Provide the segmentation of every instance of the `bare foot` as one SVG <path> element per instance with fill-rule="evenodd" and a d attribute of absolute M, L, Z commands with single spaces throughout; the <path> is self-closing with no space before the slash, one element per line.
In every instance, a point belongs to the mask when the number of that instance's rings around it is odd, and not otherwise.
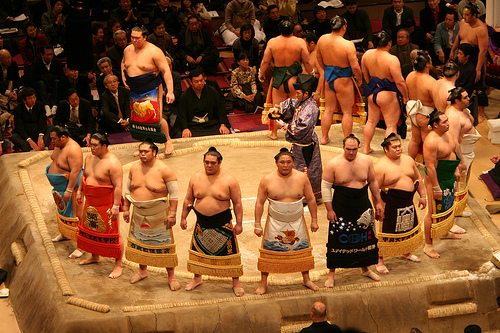
<path fill-rule="evenodd" d="M 79 263 L 81 265 L 86 265 L 90 264 L 99 263 L 101 262 L 100 258 L 96 258 L 92 257 L 89 258 L 84 260 Z"/>
<path fill-rule="evenodd" d="M 59 234 L 54 238 L 53 237 L 52 242 L 57 242 L 62 241 L 67 239 L 61 234 Z"/>
<path fill-rule="evenodd" d="M 236 287 L 233 287 L 233 291 L 236 296 L 236 297 L 240 297 L 244 295 L 245 294 L 244 289 L 240 286 Z"/>
<path fill-rule="evenodd" d="M 421 259 L 415 255 L 411 253 L 406 254 L 399 256 L 404 259 L 411 260 L 409 261 L 417 262 L 417 263 L 421 262 Z"/>
<path fill-rule="evenodd" d="M 134 284 L 148 277 L 148 275 L 147 271 L 145 275 L 141 275 L 138 271 L 132 278 L 131 276 L 130 283 L 133 284 Z"/>
<path fill-rule="evenodd" d="M 458 235 L 454 233 L 449 231 L 445 236 L 440 238 L 441 239 L 460 239 L 462 238 Z"/>
<path fill-rule="evenodd" d="M 436 259 L 440 258 L 440 255 L 436 252 L 431 244 L 425 244 L 424 247 L 423 252 L 428 256 L 431 258 Z"/>
<path fill-rule="evenodd" d="M 367 155 L 374 151 L 371 147 L 368 151 L 364 150 L 363 149 L 363 154 L 366 154 Z"/>
<path fill-rule="evenodd" d="M 193 279 L 193 281 L 187 284 L 185 288 L 186 291 L 190 291 L 203 284 L 203 282 L 200 277 L 200 279 L 199 280 L 195 279 Z"/>
<path fill-rule="evenodd" d="M 361 275 L 368 277 L 375 281 L 380 281 L 381 279 L 377 274 L 368 269 L 367 271 L 361 273 Z"/>
<path fill-rule="evenodd" d="M 309 280 L 306 282 L 302 281 L 302 284 L 306 287 L 314 291 L 319 291 L 320 288 L 310 280 Z"/>
<path fill-rule="evenodd" d="M 168 155 L 172 154 L 174 150 L 174 148 L 173 144 L 172 139 L 165 141 L 165 154 Z"/>
<path fill-rule="evenodd" d="M 376 269 L 378 273 L 383 274 L 384 274 L 384 275 L 389 273 L 389 271 L 385 265 L 386 264 L 376 264 Z"/>
<path fill-rule="evenodd" d="M 177 278 L 172 278 L 174 279 L 169 279 L 169 286 L 171 291 L 176 291 L 180 289 L 181 287 L 179 283 L 176 279 Z"/>
<path fill-rule="evenodd" d="M 261 284 L 257 289 L 255 292 L 256 295 L 264 295 L 266 293 L 267 289 L 267 285 L 263 285 Z"/>
<path fill-rule="evenodd" d="M 325 145 L 329 143 L 330 141 L 330 140 L 327 136 L 326 140 L 325 138 L 321 138 L 320 143 L 321 145 Z"/>
<path fill-rule="evenodd" d="M 271 133 L 266 136 L 272 140 L 276 140 L 278 139 L 277 135 L 273 135 L 272 133 Z"/>
<path fill-rule="evenodd" d="M 455 223 L 451 229 L 450 228 L 451 233 L 458 234 L 465 234 L 466 232 L 467 231 L 463 228 L 462 228 L 456 224 Z"/>
<path fill-rule="evenodd" d="M 121 266 L 115 266 L 114 270 L 110 273 L 108 277 L 114 279 L 120 277 L 122 275 L 123 267 Z"/>
<path fill-rule="evenodd" d="M 324 286 L 327 288 L 332 288 L 334 285 L 334 279 L 327 279 L 325 282 Z"/>
<path fill-rule="evenodd" d="M 81 257 L 85 252 L 86 251 L 83 251 L 78 248 L 73 251 L 68 257 L 68 258 L 72 259 L 76 259 Z"/>

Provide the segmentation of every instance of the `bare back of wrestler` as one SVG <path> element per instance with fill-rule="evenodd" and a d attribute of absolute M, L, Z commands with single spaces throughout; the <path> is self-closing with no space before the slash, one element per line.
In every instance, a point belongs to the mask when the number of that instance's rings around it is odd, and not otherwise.
<path fill-rule="evenodd" d="M 166 58 L 161 49 L 146 40 L 145 33 L 141 31 L 132 30 L 131 35 L 132 45 L 127 46 L 124 51 L 123 58 L 121 65 L 122 76 L 122 80 L 127 88 L 130 89 L 126 82 L 125 69 L 129 76 L 133 77 L 145 74 L 152 73 L 158 75 L 162 74 L 167 87 L 166 102 L 170 104 L 175 100 L 172 75 Z M 160 117 L 160 121 L 161 129 L 164 133 L 167 139 L 165 143 L 165 154 L 171 154 L 174 149 L 172 141 L 169 135 L 169 129 L 166 120 Z M 163 88 L 161 84 L 158 88 L 158 96 L 159 114 L 163 113 Z"/>
<path fill-rule="evenodd" d="M 447 100 L 449 95 L 449 91 L 455 87 L 455 80 L 452 81 L 448 78 L 443 77 L 436 81 L 433 89 L 432 93 L 434 104 L 436 109 L 440 111 L 445 112 L 445 111 L 449 104 Z"/>
<path fill-rule="evenodd" d="M 317 48 L 317 61 L 322 73 L 324 73 L 325 66 L 332 66 L 340 68 L 346 68 L 351 67 L 353 74 L 360 86 L 362 82 L 362 76 L 360 67 L 357 58 L 354 43 L 343 38 L 347 25 L 343 25 L 339 30 L 333 31 L 320 37 Z M 325 112 L 321 120 L 322 132 L 321 144 L 326 144 L 330 141 L 329 136 L 329 132 L 333 118 L 333 114 L 339 104 L 343 114 L 342 121 L 342 128 L 345 137 L 351 134 L 353 122 L 352 117 L 352 110 L 354 102 L 354 89 L 351 76 L 347 77 L 339 77 L 333 82 L 335 91 L 331 89 L 328 81 L 324 81 L 326 105 Z"/>
<path fill-rule="evenodd" d="M 374 101 L 374 94 L 368 95 L 368 119 L 363 131 L 364 137 L 364 144 L 363 153 L 368 154 L 372 151 L 370 144 L 374 134 L 375 128 L 382 115 L 386 124 L 386 132 L 385 136 L 397 132 L 397 123 L 400 117 L 401 109 L 396 92 L 382 90 L 376 94 L 376 105 Z M 388 52 L 392 44 L 389 42 L 386 46 L 366 51 L 361 60 L 361 66 L 364 77 L 367 83 L 374 77 L 378 78 L 381 80 L 386 79 L 396 84 L 397 88 L 402 95 L 404 104 L 408 101 L 408 94 L 406 85 L 402 76 L 399 59 Z"/>
<path fill-rule="evenodd" d="M 171 229 L 176 223 L 175 213 L 177 209 L 178 201 L 177 197 L 172 199 L 166 185 L 171 182 L 177 182 L 177 177 L 171 168 L 162 161 L 156 158 L 157 150 L 153 150 L 148 141 L 139 145 L 139 152 L 140 162 L 133 164 L 130 170 L 129 176 L 130 186 L 130 195 L 134 201 L 147 201 L 162 198 L 169 197 L 168 218 L 163 222 Z M 173 267 L 166 267 L 170 288 L 173 291 L 180 289 L 180 285 L 175 278 L 175 271 Z M 139 272 L 130 279 L 131 283 L 135 283 L 148 277 L 147 265 L 139 264 Z M 130 218 L 130 211 L 125 208 L 124 219 L 128 224 Z M 125 207 L 130 205 L 128 198 L 125 202 Z"/>

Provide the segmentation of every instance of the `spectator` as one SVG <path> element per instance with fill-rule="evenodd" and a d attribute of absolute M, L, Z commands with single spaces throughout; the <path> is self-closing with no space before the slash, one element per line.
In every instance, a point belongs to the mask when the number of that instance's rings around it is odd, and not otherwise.
<path fill-rule="evenodd" d="M 205 76 L 201 70 L 194 70 L 190 74 L 192 85 L 184 91 L 179 100 L 179 113 L 178 120 L 183 138 L 222 134 L 229 134 L 230 123 L 227 118 L 221 98 L 217 91 L 210 86 L 205 84 Z"/>
<path fill-rule="evenodd" d="M 23 21 L 14 21 L 15 18 L 23 14 L 29 19 L 30 12 L 27 0 L 0 0 L 0 28 L 18 27 L 25 22 Z"/>
<path fill-rule="evenodd" d="M 401 68 L 405 68 L 409 66 L 411 72 L 413 67 L 412 62 L 410 56 L 410 52 L 415 49 L 419 49 L 418 45 L 410 43 L 410 35 L 407 29 L 402 29 L 397 32 L 397 45 L 392 46 L 389 51 L 390 54 L 394 55 L 398 58 L 400 62 Z"/>
<path fill-rule="evenodd" d="M 99 0 L 96 6 L 92 11 L 91 15 L 91 19 L 93 22 L 98 21 L 107 21 L 110 19 L 110 15 L 112 11 L 118 7 L 119 1 L 120 0 Z"/>
<path fill-rule="evenodd" d="M 463 10 L 466 6 L 468 3 L 476 5 L 479 12 L 477 15 L 477 17 L 484 21 L 484 15 L 486 14 L 486 10 L 485 5 L 482 1 L 478 0 L 461 0 L 458 5 L 457 9 L 458 17 L 458 21 L 462 20 L 463 16 Z"/>
<path fill-rule="evenodd" d="M 385 9 L 383 16 L 383 29 L 392 36 L 393 44 L 396 44 L 396 34 L 402 27 L 403 22 L 408 19 L 414 19 L 414 15 L 412 9 L 404 5 L 404 0 L 392 0 L 392 6 Z"/>
<path fill-rule="evenodd" d="M 253 4 L 250 0 L 231 0 L 225 10 L 225 23 L 219 30 L 225 44 L 231 46 L 236 39 L 240 37 L 240 28 L 246 24 L 250 24 L 254 27 L 255 33 L 255 38 L 260 42 L 265 39 L 265 35 L 261 30 L 260 22 L 255 17 L 255 8 Z"/>
<path fill-rule="evenodd" d="M 12 113 L 12 110 L 17 106 L 18 102 L 18 97 L 17 93 L 19 88 L 21 84 L 18 66 L 16 62 L 12 60 L 12 57 L 9 51 L 5 50 L 0 50 L 0 63 L 3 75 L 0 78 L 0 109 Z"/>
<path fill-rule="evenodd" d="M 121 63 L 123 58 L 123 54 L 124 50 L 128 43 L 127 40 L 127 33 L 123 30 L 119 30 L 114 33 L 113 37 L 115 42 L 115 45 L 106 50 L 106 56 L 111 59 L 112 64 L 113 68 L 121 70 Z"/>
<path fill-rule="evenodd" d="M 182 70 L 189 71 L 198 68 L 208 74 L 215 74 L 217 71 L 216 67 L 219 55 L 219 52 L 214 45 L 209 33 L 207 29 L 201 27 L 198 18 L 194 17 L 190 17 L 188 20 L 188 27 L 183 29 L 180 34 L 176 53 L 179 59 L 179 63 Z"/>
<path fill-rule="evenodd" d="M 104 84 L 104 79 L 107 75 L 112 74 L 113 74 L 118 78 L 120 87 L 124 85 L 121 81 L 121 75 L 120 71 L 116 70 L 113 66 L 110 58 L 106 57 L 102 57 L 104 58 L 99 59 L 97 63 L 97 66 L 101 73 L 99 75 L 96 79 L 96 86 L 99 96 L 102 96 L 106 88 Z"/>
<path fill-rule="evenodd" d="M 2 49 L 8 50 L 12 55 L 12 50 L 13 50 L 12 46 L 12 42 L 9 38 L 9 40 L 4 40 L 3 36 L 0 33 L 0 50 L 4 50 Z"/>
<path fill-rule="evenodd" d="M 120 20 L 116 18 L 111 18 L 107 23 L 107 27 L 108 29 L 104 37 L 104 41 L 106 49 L 112 47 L 115 43 L 114 39 L 113 38 L 114 33 L 119 30 L 123 30 L 122 27 Z"/>
<path fill-rule="evenodd" d="M 32 150 L 40 151 L 44 149 L 47 149 L 51 142 L 50 133 L 53 127 L 52 125 L 48 125 L 44 109 L 44 103 L 37 101 L 36 93 L 34 89 L 30 87 L 24 87 L 20 94 L 23 102 L 18 104 L 14 111 L 14 117 L 15 125 L 11 139 L 15 147 L 21 151 L 26 152 Z"/>
<path fill-rule="evenodd" d="M 165 31 L 165 24 L 162 19 L 157 19 L 152 23 L 153 33 L 148 35 L 147 40 L 158 47 L 167 55 L 171 57 L 174 55 L 174 44 L 172 38 L 172 36 Z"/>
<path fill-rule="evenodd" d="M 116 8 L 112 11 L 110 15 L 111 19 L 115 18 L 120 20 L 122 26 L 126 31 L 130 31 L 133 27 L 137 26 L 141 26 L 144 24 L 140 13 L 136 7 L 132 8 L 132 0 L 120 0 L 118 8 Z"/>
<path fill-rule="evenodd" d="M 330 21 L 327 18 L 327 13 L 325 8 L 317 5 L 313 10 L 313 14 L 314 20 L 307 26 L 307 30 L 313 31 L 318 37 L 320 37 L 325 34 L 331 33 Z"/>
<path fill-rule="evenodd" d="M 258 54 L 259 52 L 259 43 L 255 38 L 255 31 L 253 25 L 247 24 L 240 28 L 240 37 L 234 41 L 232 48 L 233 52 L 234 60 L 234 64 L 236 64 L 233 68 L 237 68 L 237 63 L 236 60 L 241 52 L 245 52 L 250 60 L 249 66 L 253 68 L 256 73 L 260 63 Z"/>
<path fill-rule="evenodd" d="M 297 0 L 267 0 L 267 4 L 270 5 L 275 5 L 279 8 L 279 12 L 281 16 L 286 16 L 290 18 L 294 17 L 296 13 L 296 8 Z"/>
<path fill-rule="evenodd" d="M 300 331 L 302 333 L 330 332 L 335 333 L 340 333 L 341 331 L 337 325 L 331 324 L 326 321 L 326 306 L 321 302 L 316 302 L 311 306 L 310 316 L 313 323 L 309 326 L 305 328 Z"/>
<path fill-rule="evenodd" d="M 106 89 L 100 98 L 101 102 L 101 114 L 102 116 L 100 126 L 100 130 L 109 133 L 115 133 L 124 132 L 129 130 L 129 120 L 131 112 L 130 107 L 130 91 L 124 87 L 119 86 L 119 81 L 117 76 L 111 74 L 104 77 L 104 82 Z"/>
<path fill-rule="evenodd" d="M 102 26 L 98 23 L 92 23 L 92 35 L 93 53 L 95 58 L 98 59 L 103 56 L 106 52 L 106 49 L 104 41 L 104 30 Z"/>
<path fill-rule="evenodd" d="M 65 98 L 67 98 L 66 93 L 68 89 L 73 89 L 78 92 L 78 96 L 86 100 L 91 101 L 93 100 L 90 85 L 95 79 L 95 74 L 91 72 L 87 74 L 80 74 L 78 70 L 67 66 L 65 72 L 66 76 L 62 79 L 58 86 L 58 103 Z"/>
<path fill-rule="evenodd" d="M 300 23 L 296 23 L 293 30 L 293 36 L 300 38 L 302 38 L 304 31 L 301 24 Z"/>
<path fill-rule="evenodd" d="M 436 32 L 436 28 L 438 24 L 444 21 L 446 13 L 448 12 L 446 5 L 440 0 L 425 0 L 426 4 L 425 8 L 420 11 L 420 26 L 426 34 L 426 38 L 428 42 L 432 42 L 434 36 Z"/>
<path fill-rule="evenodd" d="M 183 23 L 187 26 L 187 19 L 191 16 L 196 16 L 202 22 L 203 26 L 209 29 L 205 24 L 205 21 L 211 21 L 211 17 L 204 5 L 204 4 L 195 0 L 181 0 L 181 7 L 179 12 L 179 16 Z M 211 30 L 211 23 L 210 27 Z"/>
<path fill-rule="evenodd" d="M 430 42 L 428 42 L 425 36 L 425 33 L 421 27 L 415 25 L 415 20 L 413 19 L 408 19 L 403 22 L 403 29 L 407 29 L 410 34 L 410 42 L 419 46 L 420 49 L 423 50 L 427 51 L 432 54 L 432 46 Z"/>
<path fill-rule="evenodd" d="M 437 25 L 436 32 L 433 43 L 434 45 L 435 56 L 437 56 L 438 63 L 444 63 L 448 60 L 451 49 L 460 29 L 460 25 L 458 21 L 458 15 L 456 11 L 451 11 L 451 10 L 446 13 L 444 21 Z"/>
<path fill-rule="evenodd" d="M 266 38 L 266 42 L 275 37 L 279 36 L 280 34 L 278 27 L 279 23 L 284 20 L 288 20 L 288 17 L 284 16 L 281 16 L 279 11 L 278 6 L 273 4 L 267 7 L 267 14 L 268 18 L 266 20 L 263 25 L 263 30 L 265 34 Z"/>
<path fill-rule="evenodd" d="M 37 95 L 38 97 L 45 107 L 47 117 L 55 114 L 57 108 L 58 96 L 57 97 L 59 83 L 64 77 L 64 68 L 61 62 L 56 58 L 54 58 L 54 53 L 53 46 L 47 44 L 43 46 L 44 52 L 41 57 L 37 58 L 31 67 L 31 77 L 36 88 Z"/>
<path fill-rule="evenodd" d="M 233 107 L 248 112 L 254 112 L 258 106 L 262 106 L 264 102 L 264 96 L 257 89 L 255 74 L 252 68 L 249 67 L 249 59 L 247 53 L 241 52 L 237 59 L 238 67 L 231 72 L 231 93 L 228 95 L 227 100 L 233 103 Z"/>
<path fill-rule="evenodd" d="M 357 9 L 357 0 L 346 0 L 346 12 L 341 15 L 347 22 L 347 30 L 344 38 L 351 40 L 363 38 L 361 45 L 362 47 L 371 49 L 374 48 L 373 39 L 373 34 L 370 19 L 367 12 L 361 9 Z"/>
<path fill-rule="evenodd" d="M 26 35 L 24 39 L 20 40 L 18 44 L 25 68 L 25 73 L 28 66 L 28 69 L 37 58 L 41 56 L 43 52 L 43 46 L 48 43 L 47 37 L 43 34 L 37 34 L 38 29 L 34 22 L 29 21 L 23 26 L 23 30 Z"/>
<path fill-rule="evenodd" d="M 54 120 L 54 125 L 63 127 L 68 130 L 70 137 L 83 147 L 90 146 L 90 137 L 95 131 L 95 118 L 93 115 L 90 101 L 84 98 L 80 98 L 78 93 L 75 89 L 71 88 L 65 92 L 66 99 L 59 102 L 57 111 Z"/>
<path fill-rule="evenodd" d="M 163 20 L 165 24 L 165 30 L 172 36 L 176 36 L 179 34 L 180 30 L 183 25 L 178 13 L 177 7 L 169 5 L 169 0 L 157 0 L 157 6 L 150 12 L 149 19 L 150 24 L 159 18 Z"/>
<path fill-rule="evenodd" d="M 475 64 L 471 60 L 475 53 L 475 47 L 468 43 L 463 43 L 458 46 L 457 58 L 461 65 L 458 78 L 455 83 L 455 86 L 464 88 L 467 92 L 471 99 L 471 104 L 473 104 L 473 92 L 475 80 Z"/>
<path fill-rule="evenodd" d="M 52 0 L 51 3 L 52 10 L 49 11 L 42 14 L 41 21 L 41 32 L 46 35 L 48 39 L 50 44 L 54 46 L 58 44 L 64 47 L 66 40 L 66 15 L 63 15 L 64 5 L 65 4 L 63 0 Z"/>

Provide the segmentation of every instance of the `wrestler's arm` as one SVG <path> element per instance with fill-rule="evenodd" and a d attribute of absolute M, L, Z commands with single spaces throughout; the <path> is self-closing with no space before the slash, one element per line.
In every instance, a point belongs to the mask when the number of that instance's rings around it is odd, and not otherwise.
<path fill-rule="evenodd" d="M 373 163 L 370 158 L 366 155 L 366 162 L 368 167 L 368 171 L 367 180 L 369 183 L 369 187 L 373 198 L 375 202 L 375 216 L 377 220 L 382 221 L 384 218 L 384 214 L 382 202 L 380 195 L 380 187 L 375 174 Z"/>
<path fill-rule="evenodd" d="M 183 204 L 183 208 L 181 218 L 181 229 L 186 230 L 187 228 L 187 217 L 190 211 L 190 207 L 189 206 L 194 204 L 194 199 L 195 201 L 193 190 L 193 182 L 194 184 L 193 178 L 196 176 L 194 176 L 190 179 L 189 183 L 185 198 Z"/>
<path fill-rule="evenodd" d="M 327 190 L 330 191 L 330 197 L 331 195 L 331 188 L 325 189 L 327 188 L 323 188 L 323 181 L 333 184 L 335 181 L 335 163 L 332 159 L 326 166 L 324 170 L 323 169 L 322 180 L 322 190 L 324 203 L 325 207 L 327 210 L 327 217 L 328 221 L 332 222 L 336 222 L 337 218 L 332 205 L 332 201 L 326 201 L 325 198 L 325 194 L 324 194 Z"/>
<path fill-rule="evenodd" d="M 305 68 L 308 73 L 312 73 L 313 71 L 313 67 L 311 64 L 310 59 L 310 55 L 307 49 L 307 46 L 305 41 L 306 40 L 300 39 L 301 51 L 301 57 L 302 63 L 303 63 Z"/>
<path fill-rule="evenodd" d="M 80 181 L 79 187 L 78 188 L 76 197 L 76 201 L 78 205 L 82 205 L 83 201 L 83 181 Z M 88 165 L 89 160 L 91 156 L 91 154 L 87 154 L 86 159 L 85 157 L 84 169 L 82 175 L 82 177 L 87 175 L 85 166 Z"/>
<path fill-rule="evenodd" d="M 454 112 L 450 110 L 451 111 L 445 112 L 446 116 L 448 116 L 449 124 L 449 132 L 456 142 L 458 142 L 460 138 L 460 132 L 461 128 L 460 119 L 456 117 Z"/>
<path fill-rule="evenodd" d="M 380 159 L 375 163 L 374 167 L 375 175 L 378 183 L 381 188 L 383 187 L 385 183 L 385 179 L 384 164 L 382 159 Z"/>
<path fill-rule="evenodd" d="M 311 184 L 306 174 L 302 173 L 298 174 L 303 178 L 304 188 L 304 194 L 311 216 L 311 230 L 312 232 L 316 232 L 319 228 L 317 221 L 317 206 L 315 197 L 312 188 Z"/>
<path fill-rule="evenodd" d="M 460 29 L 459 27 L 459 31 L 456 37 L 452 47 L 450 51 L 449 58 L 451 59 L 455 59 L 454 54 L 455 56 L 455 51 L 456 51 L 459 45 L 460 41 L 460 30 L 462 29 L 462 25 L 465 24 L 462 20 L 459 23 Z"/>
<path fill-rule="evenodd" d="M 475 82 L 479 81 L 481 77 L 481 72 L 486 59 L 486 55 L 488 48 L 489 41 L 488 32 L 485 24 L 482 30 L 481 28 L 478 34 L 478 43 L 479 51 L 478 60 L 476 68 L 476 77 Z"/>
<path fill-rule="evenodd" d="M 171 194 L 169 190 L 169 204 L 167 220 L 168 225 L 171 229 L 176 223 L 176 215 L 178 204 L 178 198 L 172 197 L 173 192 Z M 174 186 L 173 190 L 177 191 L 177 178 L 175 174 L 171 168 L 164 163 L 165 167 L 162 170 L 162 174 L 164 182 L 168 189 L 169 183 Z M 173 193 L 176 194 L 178 193 Z"/>
<path fill-rule="evenodd" d="M 114 188 L 114 197 L 113 206 L 111 209 L 111 218 L 114 219 L 118 218 L 119 212 L 119 208 L 121 203 L 122 195 L 122 191 L 123 173 L 122 166 L 119 160 L 115 157 L 110 163 L 110 170 L 109 170 L 111 182 Z"/>
<path fill-rule="evenodd" d="M 425 208 L 427 204 L 427 197 L 426 192 L 425 185 L 422 180 L 420 173 L 415 163 L 411 157 L 410 157 L 412 165 L 413 165 L 413 176 L 412 178 L 413 182 L 418 181 L 419 183 L 417 190 L 419 194 L 419 202 L 418 207 L 419 205 L 420 209 L 425 209 Z"/>
<path fill-rule="evenodd" d="M 123 218 L 126 223 L 129 223 L 130 215 L 130 207 L 131 203 L 128 199 L 126 195 L 131 193 L 131 188 L 130 188 L 132 177 L 135 167 L 136 164 L 134 163 L 131 168 L 128 175 L 127 183 L 126 187 L 124 191 L 125 196 L 124 197 Z"/>
<path fill-rule="evenodd" d="M 272 40 L 270 40 L 264 52 L 264 53 L 259 70 L 259 74 L 258 75 L 259 81 L 264 82 L 264 75 L 268 69 L 271 61 L 272 61 L 272 55 L 271 46 L 274 44 Z"/>
<path fill-rule="evenodd" d="M 79 175 L 83 165 L 83 155 L 79 149 L 69 155 L 67 160 L 70 170 L 69 178 L 68 181 L 68 185 L 64 194 L 63 198 L 65 202 L 69 202 L 76 184 L 78 181 Z"/>
<path fill-rule="evenodd" d="M 122 81 L 125 87 L 130 90 L 130 88 L 127 83 L 126 81 L 126 77 L 124 71 L 126 69 L 125 64 L 125 59 L 126 59 L 129 47 L 126 47 L 124 50 L 124 52 L 121 64 L 121 73 Z"/>
<path fill-rule="evenodd" d="M 263 228 L 261 222 L 265 202 L 268 196 L 267 187 L 267 176 L 265 176 L 260 182 L 259 184 L 257 196 L 254 213 L 255 219 L 254 233 L 258 236 L 262 236 L 263 232 Z"/>
<path fill-rule="evenodd" d="M 356 80 L 359 87 L 362 83 L 362 74 L 361 70 L 356 54 L 356 49 L 354 43 L 350 42 L 349 41 L 348 60 L 350 65 L 356 79 Z"/>
<path fill-rule="evenodd" d="M 453 140 L 454 142 L 455 147 L 454 152 L 459 156 L 460 160 L 458 167 L 455 173 L 456 177 L 457 177 L 457 181 L 460 181 L 461 176 L 461 172 L 463 172 L 467 170 L 467 166 L 465 165 L 464 161 L 459 142 L 450 134 L 449 136 L 450 140 Z"/>
<path fill-rule="evenodd" d="M 434 140 L 424 140 L 423 149 L 423 154 L 425 162 L 425 166 L 427 170 L 427 175 L 430 180 L 433 190 L 433 196 L 435 200 L 442 200 L 442 191 L 440 187 L 438 182 L 436 168 L 438 147 Z"/>
<path fill-rule="evenodd" d="M 230 195 L 236 220 L 236 224 L 233 231 L 237 235 L 241 234 L 242 230 L 243 208 L 241 198 L 241 192 L 240 187 L 236 179 L 231 176 L 230 187 L 229 186 L 230 191 Z"/>
<path fill-rule="evenodd" d="M 365 55 L 367 54 L 365 53 L 361 59 L 361 66 L 362 74 L 364 78 L 367 83 L 370 82 L 371 77 L 370 76 L 368 68 L 366 64 Z M 372 51 L 368 51 L 366 52 L 371 52 Z"/>
<path fill-rule="evenodd" d="M 166 98 L 167 104 L 173 103 L 175 99 L 174 91 L 174 87 L 172 75 L 168 62 L 163 54 L 159 48 L 155 47 L 154 60 L 156 65 L 163 75 L 167 90 L 166 94 Z"/>

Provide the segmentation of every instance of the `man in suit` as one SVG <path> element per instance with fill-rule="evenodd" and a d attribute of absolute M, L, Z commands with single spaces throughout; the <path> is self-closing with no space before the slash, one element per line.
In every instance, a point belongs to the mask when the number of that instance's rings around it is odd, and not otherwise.
<path fill-rule="evenodd" d="M 100 97 L 103 94 L 106 88 L 104 84 L 104 79 L 107 75 L 112 74 L 116 75 L 118 78 L 120 82 L 119 83 L 120 86 L 123 86 L 123 83 L 121 81 L 121 76 L 120 72 L 113 67 L 111 59 L 108 57 L 103 57 L 98 60 L 97 65 L 97 66 L 101 73 L 97 76 L 96 81 L 96 85 L 97 91 Z"/>
<path fill-rule="evenodd" d="M 393 40 L 393 44 L 396 44 L 396 34 L 402 27 L 403 22 L 408 19 L 414 19 L 414 14 L 412 9 L 404 5 L 404 0 L 392 0 L 392 6 L 385 9 L 383 17 L 383 29 L 390 34 Z"/>
<path fill-rule="evenodd" d="M 444 21 L 445 16 L 448 12 L 448 8 L 446 6 L 444 1 L 438 0 L 426 0 L 428 6 L 427 6 L 420 11 L 420 25 L 423 29 L 426 34 L 426 38 L 430 43 L 435 34 L 438 24 Z"/>
<path fill-rule="evenodd" d="M 118 78 L 114 74 L 110 74 L 105 77 L 104 82 L 106 89 L 100 98 L 101 102 L 101 112 L 102 116 L 101 121 L 100 128 L 108 133 L 114 133 L 129 131 L 129 120 L 131 112 L 130 107 L 130 91 L 124 87 L 119 86 Z"/>
<path fill-rule="evenodd" d="M 220 53 L 214 45 L 209 31 L 199 25 L 202 25 L 197 17 L 192 16 L 187 19 L 188 27 L 183 29 L 179 35 L 179 41 L 177 45 L 177 53 L 179 58 L 179 62 L 182 69 L 191 71 L 197 68 L 208 74 L 215 74 L 217 71 L 217 61 Z"/>
<path fill-rule="evenodd" d="M 58 125 L 68 130 L 70 137 L 83 147 L 88 146 L 89 148 L 91 135 L 95 132 L 95 119 L 92 113 L 91 102 L 83 98 L 80 98 L 77 89 L 69 88 L 65 94 L 66 98 L 67 99 L 59 102 L 57 111 L 54 120 L 54 125 Z"/>
<path fill-rule="evenodd" d="M 64 68 L 62 63 L 56 58 L 54 58 L 54 51 L 53 46 L 46 44 L 43 48 L 43 52 L 42 56 L 36 59 L 31 67 L 31 75 L 39 99 L 44 105 L 47 117 L 55 114 L 57 109 L 58 95 L 58 87 L 59 83 L 64 77 Z"/>
<path fill-rule="evenodd" d="M 113 34 L 113 38 L 115 42 L 115 45 L 106 50 L 106 56 L 111 59 L 112 67 L 117 69 L 121 68 L 121 64 L 123 57 L 124 50 L 128 43 L 127 40 L 127 33 L 123 30 L 118 30 Z"/>
<path fill-rule="evenodd" d="M 448 59 L 451 49 L 460 29 L 460 25 L 458 21 L 458 15 L 456 11 L 451 11 L 451 10 L 446 13 L 444 21 L 438 24 L 436 30 L 434 41 L 434 50 L 440 62 L 444 64 Z"/>
<path fill-rule="evenodd" d="M 10 53 L 5 48 L 0 51 L 0 63 L 2 71 L 2 75 L 0 75 L 0 108 L 8 111 L 12 111 L 17 104 L 18 97 L 17 93 L 21 83 L 20 80 L 18 64 L 14 61 L 12 61 L 12 57 Z"/>
<path fill-rule="evenodd" d="M 80 97 L 90 101 L 94 100 L 91 92 L 90 85 L 95 77 L 95 74 L 91 72 L 86 75 L 84 74 L 80 74 L 78 70 L 70 67 L 66 64 L 66 75 L 61 81 L 58 86 L 58 102 L 65 100 L 67 89 L 75 89 Z"/>
<path fill-rule="evenodd" d="M 40 151 L 44 149 L 47 149 L 51 142 L 50 133 L 53 128 L 53 125 L 48 125 L 43 103 L 37 100 L 36 93 L 34 89 L 30 87 L 25 87 L 21 92 L 22 103 L 19 103 L 14 110 L 14 123 L 15 125 L 11 140 L 18 149 L 25 152 L 32 150 Z"/>

